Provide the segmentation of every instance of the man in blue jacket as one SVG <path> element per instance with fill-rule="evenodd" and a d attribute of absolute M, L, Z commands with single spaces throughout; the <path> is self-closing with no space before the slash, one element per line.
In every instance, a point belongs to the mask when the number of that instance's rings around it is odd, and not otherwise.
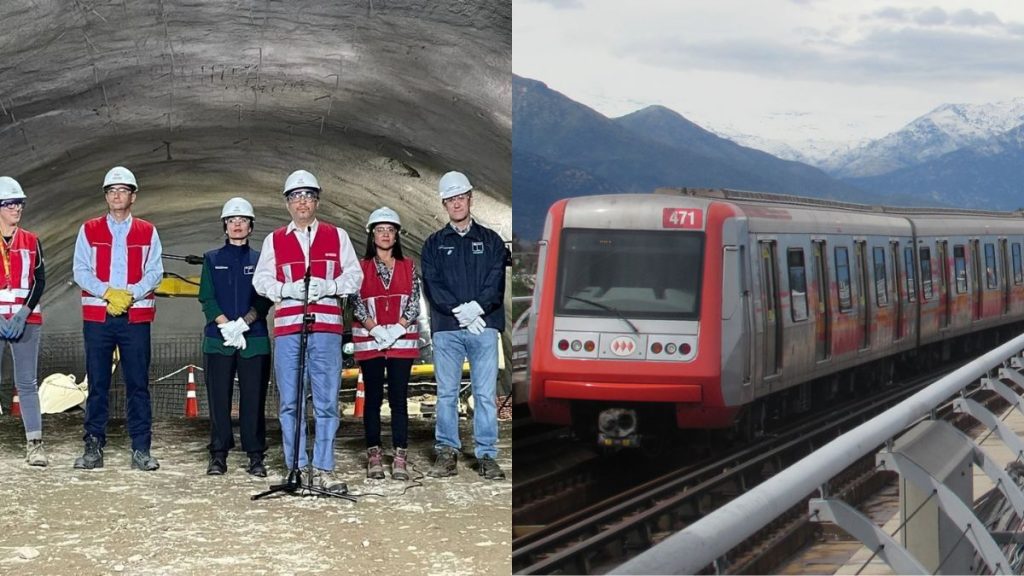
<path fill-rule="evenodd" d="M 436 459 L 427 474 L 433 477 L 445 477 L 457 474 L 457 453 L 462 448 L 459 435 L 458 398 L 464 360 L 469 358 L 472 390 L 475 406 L 473 425 L 478 474 L 492 480 L 504 479 L 505 475 L 495 460 L 498 431 L 496 397 L 498 361 L 498 334 L 504 330 L 505 251 L 503 242 L 498 234 L 474 221 L 471 216 L 472 186 L 464 174 L 455 171 L 444 174 L 439 183 L 439 195 L 451 222 L 425 240 L 421 258 L 424 291 L 430 305 L 430 319 L 434 350 L 434 365 L 437 387 L 435 443 Z"/>

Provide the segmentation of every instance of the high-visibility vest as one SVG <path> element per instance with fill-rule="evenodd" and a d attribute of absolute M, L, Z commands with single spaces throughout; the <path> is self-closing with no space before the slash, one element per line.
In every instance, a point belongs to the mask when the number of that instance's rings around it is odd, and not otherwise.
<path fill-rule="evenodd" d="M 309 248 L 309 262 L 311 277 L 334 280 L 342 275 L 340 238 L 336 227 L 320 221 L 315 238 Z M 287 227 L 281 227 L 272 234 L 277 280 L 286 283 L 303 280 L 306 268 L 305 257 L 295 232 L 287 233 Z M 310 332 L 325 332 L 341 334 L 343 330 L 343 317 L 339 297 L 331 297 L 308 303 L 308 313 L 313 316 Z M 277 304 L 274 319 L 274 336 L 281 336 L 301 332 L 303 303 L 299 300 L 284 298 Z"/>
<path fill-rule="evenodd" d="M 9 245 L 0 246 L 0 256 L 3 260 L 0 279 L 0 315 L 8 319 L 21 310 L 29 296 L 34 280 L 34 271 L 37 261 L 38 240 L 36 235 L 17 227 Z M 37 304 L 25 321 L 31 324 L 42 324 L 41 307 Z"/>
<path fill-rule="evenodd" d="M 127 284 L 131 285 L 139 283 L 143 277 L 146 263 L 148 259 L 155 226 L 147 221 L 133 217 L 127 237 Z M 86 221 L 84 225 L 85 237 L 92 251 L 91 264 L 97 278 L 103 282 L 109 282 L 112 266 L 112 253 L 113 237 L 106 220 L 106 215 Z M 128 319 L 130 323 L 149 323 L 155 319 L 156 303 L 154 291 L 150 291 L 146 296 L 132 304 L 128 311 Z M 84 321 L 105 322 L 107 301 L 82 290 L 82 307 Z M 119 253 L 118 257 L 125 257 Z"/>
<path fill-rule="evenodd" d="M 369 314 L 377 324 L 397 324 L 412 294 L 413 288 L 413 274 L 412 261 L 408 259 L 396 260 L 390 281 L 390 285 L 386 287 L 377 272 L 375 258 L 361 260 L 360 264 L 364 274 L 360 294 Z M 407 327 L 405 335 L 400 338 L 390 347 L 383 351 L 378 349 L 376 342 L 367 329 L 360 322 L 354 321 L 352 335 L 356 359 L 360 361 L 378 357 L 395 358 L 417 358 L 419 354 L 419 343 L 418 326 L 415 321 Z"/>

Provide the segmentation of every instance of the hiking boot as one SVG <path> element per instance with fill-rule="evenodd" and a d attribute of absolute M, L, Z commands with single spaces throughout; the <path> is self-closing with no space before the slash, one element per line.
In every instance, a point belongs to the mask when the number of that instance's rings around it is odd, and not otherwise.
<path fill-rule="evenodd" d="M 408 481 L 410 477 L 407 470 L 407 449 L 401 448 L 395 448 L 395 452 L 392 465 L 392 478 L 395 480 L 404 481 Z"/>
<path fill-rule="evenodd" d="M 438 450 L 437 456 L 433 464 L 427 474 L 432 477 L 439 478 L 457 475 L 457 453 L 454 448 L 444 447 Z"/>
<path fill-rule="evenodd" d="M 491 456 L 484 456 L 478 459 L 478 474 L 486 479 L 493 480 L 504 480 L 506 476 L 497 463 Z"/>
<path fill-rule="evenodd" d="M 264 462 L 265 455 L 261 453 L 249 454 L 249 463 L 246 469 L 248 474 L 258 477 L 267 477 L 268 472 Z"/>
<path fill-rule="evenodd" d="M 382 463 L 382 452 L 380 446 L 374 446 L 367 450 L 368 463 L 367 466 L 367 478 L 372 479 L 385 479 L 385 474 Z"/>
<path fill-rule="evenodd" d="M 225 474 L 227 470 L 226 455 L 222 453 L 211 454 L 208 467 L 206 471 L 206 475 L 221 475 Z"/>
<path fill-rule="evenodd" d="M 159 469 L 159 464 L 156 458 L 152 457 L 149 451 L 135 450 L 132 454 L 132 468 L 145 471 L 153 471 Z"/>
<path fill-rule="evenodd" d="M 74 469 L 94 469 L 103 467 L 103 449 L 100 444 L 100 440 L 97 437 L 89 435 L 85 440 L 85 449 L 83 455 L 77 458 L 74 463 Z"/>
<path fill-rule="evenodd" d="M 348 494 L 347 485 L 336 476 L 333 470 L 325 470 L 313 468 L 310 477 L 310 486 L 316 488 L 335 494 Z"/>
<path fill-rule="evenodd" d="M 48 465 L 48 459 L 41 439 L 35 439 L 27 441 L 26 462 L 31 466 L 37 466 L 44 467 Z"/>

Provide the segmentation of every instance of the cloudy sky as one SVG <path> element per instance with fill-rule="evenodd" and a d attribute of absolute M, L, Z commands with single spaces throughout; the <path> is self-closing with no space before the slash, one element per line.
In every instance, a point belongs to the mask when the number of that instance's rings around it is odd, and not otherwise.
<path fill-rule="evenodd" d="M 652 104 L 666 105 L 706 128 L 730 134 L 746 134 L 800 145 L 809 140 L 840 142 L 882 137 L 944 103 L 991 103 L 1024 97 L 1024 1 L 1003 1 L 745 0 L 513 0 L 513 72 L 542 81 L 550 87 L 609 116 L 618 116 Z"/>

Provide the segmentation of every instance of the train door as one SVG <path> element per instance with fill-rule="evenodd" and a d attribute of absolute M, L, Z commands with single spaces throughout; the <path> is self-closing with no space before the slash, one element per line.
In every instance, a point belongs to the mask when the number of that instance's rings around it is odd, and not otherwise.
<path fill-rule="evenodd" d="M 940 328 L 946 328 L 950 325 L 952 309 L 952 291 L 950 288 L 950 273 L 948 259 L 948 241 L 942 240 L 936 243 L 939 270 L 940 288 Z"/>
<path fill-rule="evenodd" d="M 817 361 L 824 361 L 830 357 L 831 345 L 831 309 L 829 305 L 829 280 L 827 272 L 828 268 L 826 259 L 827 253 L 824 240 L 812 241 L 815 273 L 815 282 L 817 286 L 816 308 L 817 308 L 815 337 L 816 347 L 815 357 Z"/>
<path fill-rule="evenodd" d="M 999 263 L 1002 282 L 1003 302 L 1003 315 L 1010 313 L 1011 293 L 1011 280 L 1009 272 L 1010 268 L 1009 263 L 1009 257 L 1006 238 L 999 239 Z"/>
<path fill-rule="evenodd" d="M 899 257 L 900 253 L 898 241 L 890 242 L 892 266 L 892 277 L 895 290 L 894 315 L 894 341 L 899 341 L 904 337 L 903 322 L 903 286 L 900 280 L 900 274 Z"/>
<path fill-rule="evenodd" d="M 761 260 L 763 316 L 764 320 L 764 377 L 778 374 L 781 363 L 781 338 L 782 326 L 779 312 L 780 306 L 780 296 L 778 290 L 778 274 L 776 241 L 760 241 Z"/>
<path fill-rule="evenodd" d="M 861 349 L 869 348 L 871 343 L 871 337 L 870 290 L 871 282 L 867 258 L 866 245 L 866 241 L 855 241 L 855 256 L 858 275 L 860 282 L 859 290 L 860 294 L 858 299 L 861 305 L 859 310 L 860 316 L 861 332 L 862 336 Z"/>
<path fill-rule="evenodd" d="M 983 278 L 980 249 L 980 241 L 975 239 L 971 241 L 972 274 L 974 278 L 974 295 L 972 308 L 974 321 L 982 318 L 982 307 L 984 287 Z"/>

